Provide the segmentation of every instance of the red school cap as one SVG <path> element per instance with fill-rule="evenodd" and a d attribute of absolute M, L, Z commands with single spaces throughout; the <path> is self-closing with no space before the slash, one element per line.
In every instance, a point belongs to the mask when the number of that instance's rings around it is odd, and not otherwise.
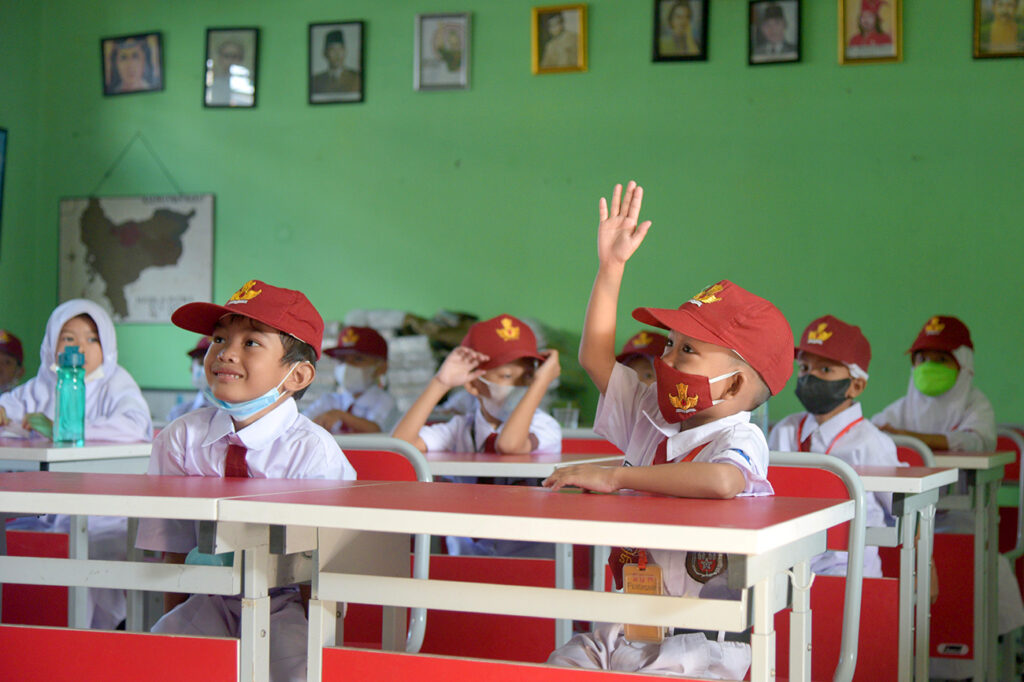
<path fill-rule="evenodd" d="M 211 335 L 218 321 L 225 315 L 236 314 L 250 318 L 296 338 L 311 345 L 320 360 L 324 324 L 320 315 L 305 295 L 298 291 L 273 286 L 258 280 L 250 280 L 231 296 L 224 306 L 203 302 L 188 303 L 178 308 L 171 316 L 172 323 L 181 328 L 201 334 Z"/>
<path fill-rule="evenodd" d="M 706 288 L 691 298 L 677 309 L 636 308 L 631 315 L 642 323 L 674 331 L 704 342 L 721 346 L 734 351 L 760 375 L 773 395 L 782 390 L 793 372 L 792 351 L 794 344 L 791 329 L 783 314 L 770 302 L 727 280 L 723 280 Z"/>
<path fill-rule="evenodd" d="M 388 346 L 386 340 L 375 330 L 369 327 L 346 326 L 340 331 L 336 347 L 330 348 L 323 352 L 335 358 L 341 358 L 347 355 L 357 353 L 378 357 L 386 361 L 388 356 Z"/>
<path fill-rule="evenodd" d="M 847 365 L 855 365 L 866 373 L 871 359 L 870 344 L 858 326 L 849 324 L 831 315 L 826 315 L 813 320 L 803 332 L 794 352 L 802 351 L 814 354 Z"/>
<path fill-rule="evenodd" d="M 623 347 L 621 352 L 616 357 L 617 362 L 624 363 L 635 356 L 660 357 L 663 353 L 669 338 L 661 333 L 641 331 L 629 339 Z"/>
<path fill-rule="evenodd" d="M 952 316 L 933 316 L 925 323 L 913 344 L 907 352 L 912 353 L 919 350 L 938 350 L 945 351 L 950 353 L 961 346 L 967 346 L 973 350 L 974 347 L 967 326 L 957 318 Z"/>
<path fill-rule="evenodd" d="M 460 345 L 489 356 L 489 360 L 479 365 L 478 369 L 489 370 L 522 358 L 529 358 L 541 361 L 545 358 L 539 354 L 535 335 L 531 328 L 521 320 L 511 315 L 503 314 L 490 319 L 472 324 Z"/>
<path fill-rule="evenodd" d="M 187 351 L 187 355 L 194 359 L 202 359 L 206 353 L 211 344 L 211 337 L 204 335 L 199 338 L 195 347 Z"/>
<path fill-rule="evenodd" d="M 13 334 L 0 328 L 0 352 L 4 353 L 14 358 L 19 366 L 23 363 L 23 349 L 20 339 Z"/>

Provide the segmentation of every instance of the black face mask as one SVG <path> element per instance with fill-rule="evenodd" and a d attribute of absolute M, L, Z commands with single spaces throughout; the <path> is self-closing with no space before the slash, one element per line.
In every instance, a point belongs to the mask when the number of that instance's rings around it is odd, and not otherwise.
<path fill-rule="evenodd" d="M 815 415 L 819 415 L 829 413 L 841 405 L 847 399 L 846 393 L 851 383 L 851 379 L 827 381 L 808 374 L 798 378 L 796 389 L 796 394 L 799 400 L 808 412 Z"/>

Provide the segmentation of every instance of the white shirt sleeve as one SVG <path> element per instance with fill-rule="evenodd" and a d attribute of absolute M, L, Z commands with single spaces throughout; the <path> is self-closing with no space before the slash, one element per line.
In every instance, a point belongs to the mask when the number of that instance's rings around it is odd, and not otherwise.
<path fill-rule="evenodd" d="M 653 389 L 639 381 L 636 373 L 620 363 L 615 363 L 604 393 L 600 396 L 595 417 L 594 432 L 603 437 L 625 453 L 641 411 L 646 410 L 652 414 L 659 414 L 656 397 Z"/>
<path fill-rule="evenodd" d="M 436 452 L 444 452 L 457 451 L 457 436 L 459 432 L 467 428 L 465 424 L 467 419 L 472 419 L 473 415 L 466 416 L 459 415 L 446 422 L 422 427 L 417 435 L 426 443 L 427 451 Z"/>

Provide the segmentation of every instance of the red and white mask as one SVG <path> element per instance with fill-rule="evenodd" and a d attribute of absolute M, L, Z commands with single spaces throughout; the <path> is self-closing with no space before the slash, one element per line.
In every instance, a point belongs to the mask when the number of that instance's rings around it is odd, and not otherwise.
<path fill-rule="evenodd" d="M 677 423 L 693 417 L 698 413 L 724 401 L 712 400 L 710 385 L 738 374 L 739 369 L 710 379 L 706 376 L 681 372 L 659 358 L 654 361 L 656 376 L 656 389 L 659 408 L 666 421 L 670 423 Z"/>

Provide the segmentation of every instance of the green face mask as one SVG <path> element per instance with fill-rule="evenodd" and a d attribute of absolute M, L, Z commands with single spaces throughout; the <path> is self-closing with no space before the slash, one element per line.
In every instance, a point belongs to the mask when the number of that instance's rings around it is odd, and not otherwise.
<path fill-rule="evenodd" d="M 959 374 L 958 369 L 952 368 L 944 364 L 936 362 L 924 362 L 913 368 L 913 379 L 915 387 L 923 394 L 933 397 L 943 394 L 953 387 Z"/>

